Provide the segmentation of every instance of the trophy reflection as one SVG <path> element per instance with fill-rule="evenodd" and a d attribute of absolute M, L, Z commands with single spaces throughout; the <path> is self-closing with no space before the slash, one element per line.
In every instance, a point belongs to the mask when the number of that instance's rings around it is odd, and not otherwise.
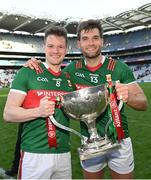
<path fill-rule="evenodd" d="M 81 135 L 81 134 L 73 129 L 66 127 L 56 122 L 56 120 L 52 117 L 51 116 L 51 121 L 57 126 L 61 128 L 74 133 L 81 137 L 81 146 L 78 150 L 79 154 L 81 160 L 89 159 L 96 156 L 105 154 L 107 152 L 119 147 L 120 146 L 118 142 L 114 142 L 114 144 L 107 136 L 107 131 L 104 137 L 101 137 L 98 133 L 96 127 L 96 118 L 102 114 L 106 109 L 108 104 L 108 98 L 107 89 L 106 85 L 98 85 L 100 86 L 95 86 L 78 90 L 62 96 L 62 102 L 61 102 L 63 110 L 67 115 L 67 116 L 71 118 L 80 121 L 82 121 L 87 125 L 89 136 L 90 134 L 89 138 Z M 108 126 L 107 128 L 106 126 L 106 132 L 107 130 Z"/>

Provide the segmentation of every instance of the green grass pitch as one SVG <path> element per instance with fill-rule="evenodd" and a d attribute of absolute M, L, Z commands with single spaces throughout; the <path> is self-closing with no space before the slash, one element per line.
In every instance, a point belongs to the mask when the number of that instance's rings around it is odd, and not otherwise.
<path fill-rule="evenodd" d="M 135 161 L 135 165 L 134 178 L 137 179 L 150 179 L 151 177 L 151 107 L 150 109 L 151 101 L 151 83 L 144 83 L 140 85 L 143 89 L 148 99 L 149 105 L 148 110 L 145 112 L 140 111 L 136 111 L 127 107 L 126 108 L 126 112 L 128 117 L 129 129 L 133 144 Z M 17 129 L 18 125 L 14 123 L 7 123 L 3 121 L 3 111 L 8 91 L 8 89 L 0 89 L 0 168 L 8 169 L 12 166 L 11 165 L 13 159 L 13 155 L 15 144 L 17 132 Z M 76 148 L 80 146 L 80 142 L 79 137 L 73 134 L 71 135 L 72 157 L 73 179 L 83 179 L 82 172 L 79 161 L 78 153 Z M 76 121 L 71 121 L 71 127 L 77 130 L 79 130 L 79 123 Z M 105 178 L 110 178 L 109 174 L 107 169 L 105 176 Z"/>

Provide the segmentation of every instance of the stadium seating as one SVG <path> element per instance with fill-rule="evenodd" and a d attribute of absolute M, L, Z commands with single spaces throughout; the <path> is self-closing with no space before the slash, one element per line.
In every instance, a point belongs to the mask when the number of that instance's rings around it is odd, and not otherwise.
<path fill-rule="evenodd" d="M 149 28 L 148 29 L 144 29 L 136 31 L 124 33 L 116 34 L 104 35 L 104 47 L 101 52 L 105 55 L 111 56 L 117 60 L 121 60 L 127 63 L 133 71 L 136 79 L 141 82 L 142 81 L 151 81 L 151 57 L 150 53 L 151 43 L 151 32 Z M 2 60 L 11 60 L 10 55 L 13 56 L 16 62 L 19 61 L 15 65 L 21 64 L 21 60 L 23 62 L 33 56 L 37 57 L 44 60 L 43 45 L 43 37 L 41 36 L 26 35 L 20 34 L 8 33 L 4 33 L 0 32 L 0 49 L 1 53 L 0 60 L 0 70 L 1 68 L 0 75 L 0 87 L 6 87 L 10 85 L 16 71 L 16 70 L 9 68 L 2 69 L 2 63 L 1 65 Z M 77 46 L 77 37 L 68 37 L 68 53 L 70 56 L 65 58 L 63 66 L 66 66 L 70 61 L 75 59 L 80 58 L 81 53 Z M 25 57 L 21 57 L 22 53 Z M 21 67 L 18 65 L 18 69 Z"/>

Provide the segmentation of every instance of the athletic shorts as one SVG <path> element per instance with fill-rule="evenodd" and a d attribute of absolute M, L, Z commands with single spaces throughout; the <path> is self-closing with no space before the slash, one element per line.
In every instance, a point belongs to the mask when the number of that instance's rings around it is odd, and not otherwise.
<path fill-rule="evenodd" d="M 71 156 L 70 152 L 66 153 L 52 154 L 39 154 L 26 152 L 22 152 L 21 155 L 20 165 L 18 174 L 18 178 L 23 179 L 72 179 L 71 160 Z"/>
<path fill-rule="evenodd" d="M 121 145 L 121 147 L 115 150 L 111 151 L 108 153 L 104 155 L 81 161 L 81 165 L 83 169 L 89 172 L 98 172 L 105 168 L 107 166 L 112 170 L 120 174 L 126 174 L 132 172 L 134 169 L 134 160 L 132 144 L 131 139 L 130 137 L 127 138 L 122 140 Z"/>

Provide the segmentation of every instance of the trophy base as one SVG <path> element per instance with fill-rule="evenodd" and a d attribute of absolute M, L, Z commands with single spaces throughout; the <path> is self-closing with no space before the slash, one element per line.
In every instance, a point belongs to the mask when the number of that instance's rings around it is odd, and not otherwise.
<path fill-rule="evenodd" d="M 87 147 L 87 149 L 83 148 L 78 148 L 78 152 L 79 154 L 80 160 L 84 160 L 88 159 L 102 155 L 103 155 L 115 149 L 120 148 L 121 145 L 118 143 L 114 143 L 114 144 L 111 142 L 108 143 L 103 145 L 99 147 L 95 147 L 94 145 L 93 149 L 91 146 L 91 148 Z"/>

